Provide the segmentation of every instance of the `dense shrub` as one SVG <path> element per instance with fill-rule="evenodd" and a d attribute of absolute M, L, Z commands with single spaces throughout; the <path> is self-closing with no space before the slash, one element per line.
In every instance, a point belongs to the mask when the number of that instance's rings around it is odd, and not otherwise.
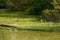
<path fill-rule="evenodd" d="M 16 0 L 18 1 L 14 0 L 7 0 L 7 3 L 10 8 L 11 9 L 15 11 L 24 11 L 22 12 L 26 11 L 30 13 L 29 14 L 33 15 L 37 15 L 42 16 L 42 19 L 45 20 L 52 21 L 56 21 L 60 20 L 60 1 L 58 0 Z"/>
<path fill-rule="evenodd" d="M 7 0 L 7 3 L 9 6 L 12 7 L 13 9 L 20 10 L 21 11 L 22 10 L 22 11 L 33 10 L 35 9 L 35 10 L 39 8 L 40 11 L 40 7 L 42 10 L 43 8 L 50 8 L 50 10 L 52 5 L 51 5 L 52 0 L 46 0 L 46 1 L 45 0 L 18 0 L 16 1 L 16 0 Z M 42 7 L 42 8 L 41 7 Z"/>
<path fill-rule="evenodd" d="M 49 10 L 47 9 L 43 11 L 42 15 L 42 19 L 46 20 L 47 22 L 47 20 L 50 21 L 54 21 L 58 22 L 60 19 L 60 15 L 59 11 L 55 10 Z"/>

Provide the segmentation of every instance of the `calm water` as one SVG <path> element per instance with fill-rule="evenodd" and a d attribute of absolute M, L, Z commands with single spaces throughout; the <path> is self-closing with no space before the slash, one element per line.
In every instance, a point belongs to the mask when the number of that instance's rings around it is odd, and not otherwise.
<path fill-rule="evenodd" d="M 50 32 L 38 31 L 25 30 L 20 30 L 8 28 L 3 28 L 5 27 L 1 28 L 0 29 L 0 40 L 60 40 L 60 32 Z"/>

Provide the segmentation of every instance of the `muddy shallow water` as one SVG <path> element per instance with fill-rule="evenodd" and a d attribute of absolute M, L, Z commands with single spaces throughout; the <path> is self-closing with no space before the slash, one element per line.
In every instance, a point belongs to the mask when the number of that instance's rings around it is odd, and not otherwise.
<path fill-rule="evenodd" d="M 1 28 L 0 29 L 0 40 L 60 40 L 60 32 L 50 32 L 38 31 L 26 30 L 20 30 L 8 28 L 3 28 L 5 27 Z"/>

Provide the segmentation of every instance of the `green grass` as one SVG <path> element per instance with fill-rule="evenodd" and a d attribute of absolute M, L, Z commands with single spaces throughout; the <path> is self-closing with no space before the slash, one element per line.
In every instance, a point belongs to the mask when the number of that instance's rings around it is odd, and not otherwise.
<path fill-rule="evenodd" d="M 40 16 L 29 15 L 25 15 L 28 13 L 26 12 L 6 12 L 8 11 L 4 9 L 0 9 L 1 10 L 0 13 L 0 24 L 4 24 L 14 26 L 16 26 L 20 28 L 20 27 L 23 28 L 33 28 L 46 27 L 56 27 L 60 26 L 60 23 L 57 23 L 53 22 L 55 23 L 51 22 L 43 22 L 39 21 L 39 22 L 35 19 L 39 17 Z"/>
<path fill-rule="evenodd" d="M 42 21 L 38 22 L 36 19 L 38 17 L 40 16 L 26 15 L 26 14 L 21 14 L 26 12 L 7 12 L 4 9 L 1 9 L 1 11 L 0 11 L 0 24 L 4 24 L 4 25 L 10 25 L 10 26 L 14 26 L 18 28 L 22 28 L 22 30 L 15 29 L 13 27 L 3 27 L 3 26 L 0 26 L 0 40 L 60 40 L 60 23 L 57 23 L 55 22 L 55 23 L 52 23 L 52 22 L 41 22 Z M 23 30 L 23 29 L 27 29 L 27 30 Z M 31 30 L 28 30 L 28 29 L 31 29 Z M 38 29 L 39 29 L 39 32 Z M 17 13 L 17 14 L 16 13 Z M 19 15 L 20 14 L 20 15 Z"/>
<path fill-rule="evenodd" d="M 36 18 L 40 16 L 36 15 L 38 16 L 30 15 L 25 15 L 30 13 L 26 12 L 10 12 L 5 9 L 0 9 L 0 17 L 10 17 L 21 18 Z"/>
<path fill-rule="evenodd" d="M 21 26 L 25 27 L 23 26 L 38 26 L 47 27 L 60 26 L 60 23 L 56 23 L 46 22 L 35 22 L 34 19 L 30 18 L 17 18 L 9 17 L 11 18 L 7 17 L 0 17 L 0 24 L 5 24 L 15 26 L 20 27 Z"/>

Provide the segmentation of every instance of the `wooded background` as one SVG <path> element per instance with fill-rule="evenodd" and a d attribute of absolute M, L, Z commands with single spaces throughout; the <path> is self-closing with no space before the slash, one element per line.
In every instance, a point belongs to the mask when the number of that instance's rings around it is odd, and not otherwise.
<path fill-rule="evenodd" d="M 40 18 L 39 16 L 39 21 L 41 19 L 45 20 L 54 21 L 59 21 L 60 19 L 60 0 L 16 0 L 18 1 L 14 0 L 0 0 L 0 8 L 10 9 L 10 11 L 12 11 L 19 12 L 17 11 L 21 12 L 25 12 L 23 11 L 30 12 L 27 14 L 32 15 L 38 15 L 42 17 Z"/>

